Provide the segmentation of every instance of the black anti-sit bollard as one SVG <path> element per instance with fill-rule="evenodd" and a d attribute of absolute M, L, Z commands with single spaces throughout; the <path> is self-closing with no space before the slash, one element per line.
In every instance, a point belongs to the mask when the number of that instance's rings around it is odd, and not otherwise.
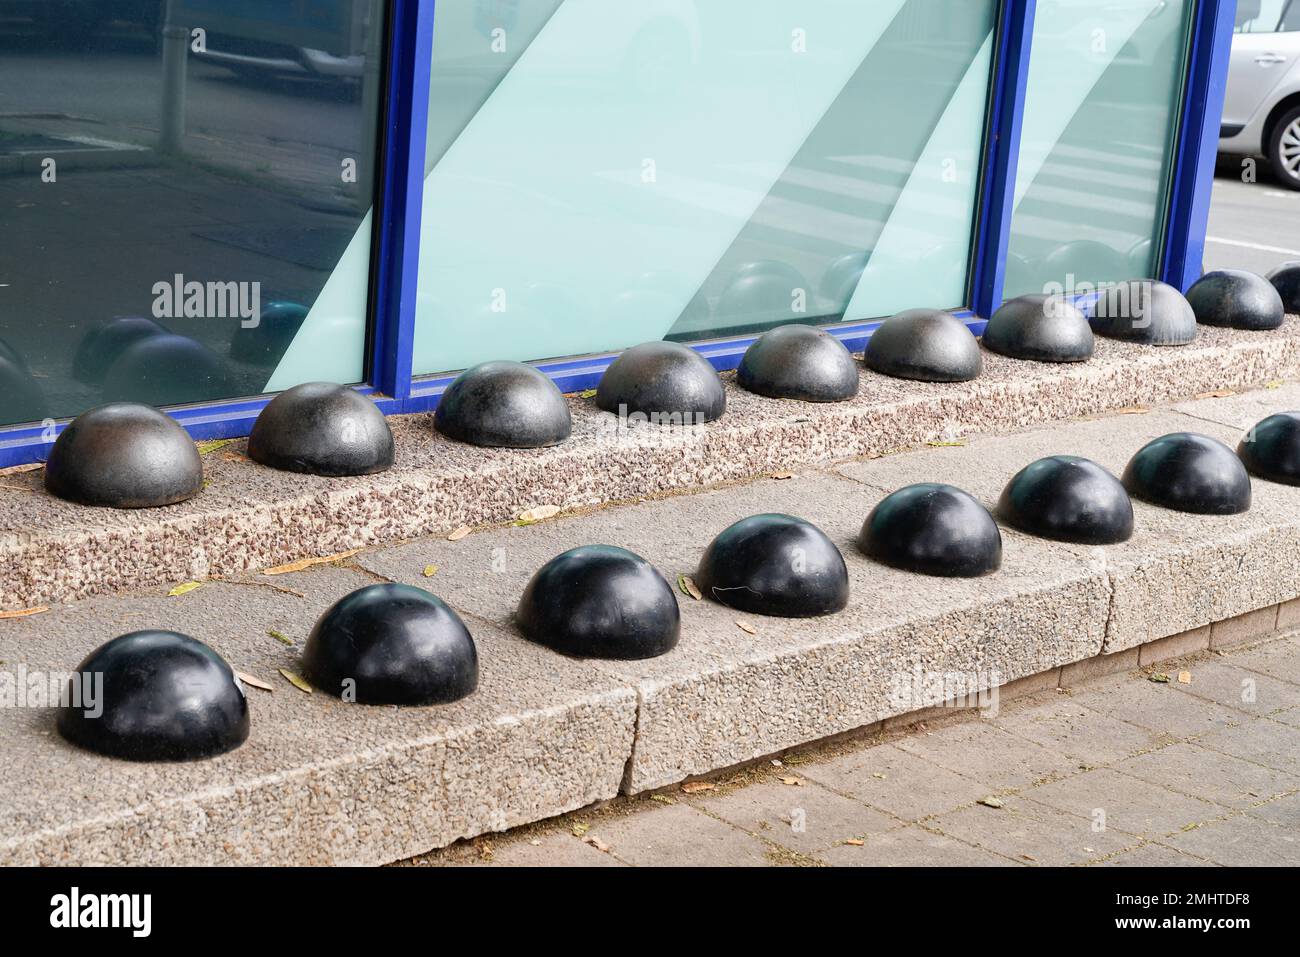
<path fill-rule="evenodd" d="M 812 617 L 838 612 L 848 605 L 849 583 L 845 562 L 838 548 L 819 528 L 801 519 L 783 514 L 760 514 L 741 520 L 721 532 L 710 544 L 699 565 L 694 581 L 704 595 L 724 605 L 753 614 L 794 618 Z"/>
<path fill-rule="evenodd" d="M 932 382 L 960 382 L 977 378 L 983 368 L 979 344 L 965 323 L 948 313 L 934 310 L 918 309 L 901 313 L 887 320 L 871 335 L 865 351 L 864 360 L 867 367 L 879 373 L 898 378 Z"/>
<path fill-rule="evenodd" d="M 247 739 L 251 725 L 245 691 L 229 665 L 206 644 L 186 635 L 167 631 L 138 631 L 115 638 L 95 650 L 77 667 L 66 702 L 61 703 L 57 721 L 58 732 L 71 743 L 103 755 L 139 761 L 184 761 L 211 757 L 233 750 Z"/>
<path fill-rule="evenodd" d="M 461 373 L 444 392 L 435 413 L 435 427 L 442 434 L 454 440 L 485 447 L 516 448 L 537 448 L 556 445 L 566 440 L 572 431 L 568 404 L 554 382 L 534 367 L 513 361 L 492 361 L 475 366 Z"/>
<path fill-rule="evenodd" d="M 1283 412 L 1269 416 L 1251 428 L 1238 445 L 1238 455 L 1250 473 L 1266 480 L 1289 485 L 1300 485 L 1300 412 Z"/>
<path fill-rule="evenodd" d="M 1143 280 L 1123 283 L 1105 288 L 1091 308 L 1091 325 L 1097 334 L 1111 338 L 1150 345 L 1165 346 L 1185 345 L 1193 341 L 1197 333 L 1196 317 L 1189 303 L 1177 289 L 1159 281 Z"/>
<path fill-rule="evenodd" d="M 1252 495 L 1250 478 L 1243 463 L 1231 449 L 1218 440 L 1195 433 L 1172 433 L 1153 440 L 1135 454 L 1123 474 L 1123 484 L 1130 494 L 1146 502 L 1174 510 L 1192 513 L 1224 515 L 1241 513 L 1249 510 Z"/>
<path fill-rule="evenodd" d="M 606 370 L 597 389 L 596 403 L 602 410 L 620 415 L 640 415 L 657 424 L 678 425 L 700 424 L 716 420 L 724 413 L 726 405 L 725 392 L 715 368 L 695 350 L 675 342 L 651 342 L 632 347 L 619 356 Z"/>
<path fill-rule="evenodd" d="M 348 387 L 320 382 L 296 386 L 275 397 L 260 413 L 252 429 L 248 444 L 248 456 L 255 461 L 279 470 L 328 476 L 350 476 L 377 473 L 392 466 L 394 458 L 393 437 L 387 421 L 373 401 Z"/>
<path fill-rule="evenodd" d="M 1220 270 L 1206 274 L 1188 289 L 1187 299 L 1195 314 L 1198 324 L 1258 331 L 1275 329 L 1281 325 L 1285 316 L 1282 299 L 1276 288 L 1267 280 L 1253 273 L 1239 270 Z"/>
<path fill-rule="evenodd" d="M 985 347 L 996 353 L 1017 359 L 1062 363 L 1087 361 L 1093 354 L 1095 346 L 1093 333 L 1086 317 L 1076 306 L 1059 298 L 1042 295 L 1027 295 L 1010 300 L 997 310 L 987 324 L 982 340 Z"/>
<path fill-rule="evenodd" d="M 178 503 L 199 494 L 203 485 L 203 467 L 195 443 L 174 420 L 155 409 L 134 403 L 116 403 L 85 411 L 64 429 L 52 447 L 45 471 L 45 487 L 52 495 L 81 504 L 122 508 L 156 507 Z"/>
<path fill-rule="evenodd" d="M 459 616 L 443 601 L 423 589 L 399 584 L 375 584 L 352 592 L 327 610 L 309 635 L 302 661 L 304 676 L 319 689 L 350 702 L 365 704 L 406 705 L 430 705 L 450 703 L 470 695 L 476 688 L 478 679 L 477 653 L 472 636 Z"/>
<path fill-rule="evenodd" d="M 1300 261 L 1291 261 L 1283 264 L 1270 272 L 1266 277 L 1278 292 L 1282 300 L 1286 312 L 1290 314 L 1300 314 Z"/>
<path fill-rule="evenodd" d="M 673 590 L 655 568 L 636 554 L 614 546 L 590 545 L 569 550 L 547 562 L 530 580 L 519 602 L 515 620 L 526 638 L 568 655 L 619 660 L 646 659 L 664 654 L 676 646 L 680 631 L 680 611 Z"/>
<path fill-rule="evenodd" d="M 812 402 L 833 402 L 844 401 L 857 395 L 859 382 L 858 366 L 844 345 L 824 330 L 804 325 L 786 325 L 770 331 L 758 338 L 746 351 L 738 369 L 737 382 L 743 389 L 763 396 Z"/>
<path fill-rule="evenodd" d="M 1134 525 L 1133 508 L 1127 492 L 1115 476 L 1091 460 L 1067 455 L 1057 455 L 1035 461 L 1015 475 L 1005 488 L 996 510 L 997 516 L 1013 527 L 1038 537 L 1080 544 L 1099 545 L 1123 542 L 1132 536 Z"/>
<path fill-rule="evenodd" d="M 923 574 L 947 577 L 975 577 L 991 573 L 1000 568 L 1002 555 L 1002 539 L 996 523 L 986 508 L 966 492 L 950 485 L 923 483 L 902 488 L 883 499 L 867 517 L 858 540 L 860 549 L 869 557 L 887 565 Z"/>

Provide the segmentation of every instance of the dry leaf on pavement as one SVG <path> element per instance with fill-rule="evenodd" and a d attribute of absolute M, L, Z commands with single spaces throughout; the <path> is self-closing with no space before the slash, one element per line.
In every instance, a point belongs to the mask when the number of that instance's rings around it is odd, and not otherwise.
<path fill-rule="evenodd" d="M 702 600 L 702 593 L 691 577 L 686 575 L 679 575 L 678 582 L 679 588 L 683 593 L 697 601 Z"/>
<path fill-rule="evenodd" d="M 346 559 L 360 553 L 363 549 L 357 548 L 326 556 L 302 559 L 282 565 L 261 570 L 263 575 L 272 576 L 300 571 L 316 565 L 330 563 Z"/>
<path fill-rule="evenodd" d="M 717 787 L 713 783 L 702 781 L 684 783 L 681 787 L 682 792 L 688 794 L 695 794 L 713 790 Z"/>
<path fill-rule="evenodd" d="M 0 611 L 0 620 L 22 618 L 44 613 L 50 611 L 49 606 L 37 606 L 22 609 L 6 611 Z"/>
<path fill-rule="evenodd" d="M 274 693 L 274 687 L 244 672 L 238 671 L 234 671 L 236 677 L 243 683 L 259 689 Z"/>
<path fill-rule="evenodd" d="M 201 583 L 196 581 L 189 581 L 176 586 L 167 593 L 169 597 L 181 596 L 201 587 Z"/>
<path fill-rule="evenodd" d="M 293 672 L 283 668 L 279 668 L 279 673 L 292 684 L 301 691 L 308 694 L 312 694 L 314 689 L 305 679 Z"/>
<path fill-rule="evenodd" d="M 469 526 L 462 525 L 447 536 L 447 540 L 453 542 L 461 540 L 470 534 L 472 530 Z"/>

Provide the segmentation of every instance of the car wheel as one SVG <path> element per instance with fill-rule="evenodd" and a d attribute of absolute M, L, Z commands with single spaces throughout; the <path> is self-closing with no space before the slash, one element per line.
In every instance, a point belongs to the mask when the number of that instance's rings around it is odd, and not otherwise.
<path fill-rule="evenodd" d="M 1289 111 L 1280 118 L 1273 131 L 1270 142 L 1269 159 L 1275 174 L 1282 184 L 1291 189 L 1300 190 L 1300 106 Z"/>

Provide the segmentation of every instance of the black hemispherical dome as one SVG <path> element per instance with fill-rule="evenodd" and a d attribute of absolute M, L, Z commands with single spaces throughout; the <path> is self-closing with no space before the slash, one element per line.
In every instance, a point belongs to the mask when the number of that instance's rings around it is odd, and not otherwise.
<path fill-rule="evenodd" d="M 477 365 L 461 373 L 444 392 L 435 413 L 435 428 L 450 439 L 485 447 L 516 448 L 538 448 L 557 445 L 569 438 L 572 426 L 568 404 L 553 381 L 533 366 L 511 361 L 492 361 Z"/>
<path fill-rule="evenodd" d="M 1019 530 L 1044 538 L 1081 544 L 1100 545 L 1126 541 L 1133 534 L 1134 518 L 1131 501 L 1121 482 L 1103 467 L 1087 459 L 1064 454 L 1036 460 L 1017 474 L 1004 489 L 997 508 L 998 517 Z"/>
<path fill-rule="evenodd" d="M 976 378 L 982 370 L 982 358 L 977 340 L 963 322 L 946 312 L 924 309 L 916 309 L 903 312 L 885 321 L 869 338 L 863 359 L 870 369 L 893 377 L 932 382 L 960 382 Z"/>
<path fill-rule="evenodd" d="M 1092 357 L 1094 350 L 1094 335 L 1086 317 L 1077 307 L 1060 298 L 1043 295 L 1026 295 L 1007 301 L 990 318 L 982 338 L 983 344 L 991 351 L 1014 358 L 1046 362 L 1080 362 Z"/>
<path fill-rule="evenodd" d="M 1273 330 L 1282 324 L 1285 314 L 1281 297 L 1276 288 L 1266 279 L 1253 273 L 1240 270 L 1220 270 L 1207 273 L 1188 289 L 1187 298 L 1199 324 L 1250 330 Z"/>
<path fill-rule="evenodd" d="M 1167 346 L 1185 345 L 1193 341 L 1197 332 L 1196 316 L 1188 302 L 1178 290 L 1164 283 L 1150 280 L 1142 280 L 1122 283 L 1103 289 L 1091 311 L 1091 323 L 1096 334 L 1116 339 L 1152 345 Z"/>
<path fill-rule="evenodd" d="M 1133 496 L 1149 503 L 1184 512 L 1207 514 L 1234 514 L 1247 511 L 1251 503 L 1251 485 L 1249 476 L 1242 462 L 1229 447 L 1215 439 L 1195 433 L 1173 433 L 1153 440 L 1136 453 L 1130 461 L 1123 475 L 1123 484 Z"/>
<path fill-rule="evenodd" d="M 1269 416 L 1252 427 L 1238 445 L 1238 455 L 1250 473 L 1266 480 L 1289 485 L 1300 485 L 1300 412 L 1283 412 Z"/>
<path fill-rule="evenodd" d="M 1300 261 L 1292 261 L 1283 264 L 1270 272 L 1267 278 L 1280 295 L 1286 312 L 1290 314 L 1300 314 Z"/>
<path fill-rule="evenodd" d="M 137 761 L 181 761 L 212 757 L 235 749 L 247 739 L 250 727 L 248 706 L 243 687 L 228 664 L 206 644 L 184 634 L 148 630 L 121 635 L 99 647 L 80 664 L 73 679 L 83 690 L 79 699 L 74 689 L 59 710 L 56 727 L 65 740 L 100 754 Z"/>
<path fill-rule="evenodd" d="M 649 342 L 628 349 L 615 360 L 604 373 L 597 389 L 596 404 L 603 410 L 620 415 L 642 415 L 661 425 L 698 424 L 718 419 L 725 412 L 726 398 L 721 381 L 712 365 L 695 350 L 676 342 Z"/>
<path fill-rule="evenodd" d="M 515 620 L 526 638 L 572 656 L 628 660 L 656 657 L 669 651 L 678 643 L 681 615 L 674 592 L 659 572 L 642 558 L 622 548 L 603 545 L 588 545 L 569 550 L 547 562 L 532 578 L 520 599 Z"/>
<path fill-rule="evenodd" d="M 320 690 L 358 704 L 429 705 L 449 703 L 468 696 L 477 688 L 478 666 L 475 643 L 461 618 L 439 598 L 420 588 L 399 584 L 374 584 L 350 593 L 325 612 L 310 634 L 302 659 L 303 675 Z"/>
<path fill-rule="evenodd" d="M 837 402 L 851 398 L 858 393 L 859 376 L 857 365 L 844 345 L 824 330 L 804 325 L 785 325 L 763 334 L 747 350 L 738 369 L 737 383 L 746 390 L 763 396 L 817 402 Z"/>
<path fill-rule="evenodd" d="M 82 382 L 94 385 L 102 384 L 109 369 L 127 348 L 143 339 L 168 334 L 166 329 L 152 319 L 136 316 L 114 318 L 94 326 L 81 338 L 73 358 L 72 369 L 73 377 Z"/>
<path fill-rule="evenodd" d="M 248 455 L 255 461 L 279 470 L 328 476 L 364 475 L 383 471 L 392 465 L 394 457 L 393 437 L 387 421 L 373 401 L 350 388 L 330 383 L 315 382 L 296 386 L 275 397 L 259 414 L 248 440 Z"/>
<path fill-rule="evenodd" d="M 704 554 L 694 580 L 704 595 L 732 608 L 756 614 L 791 618 L 812 617 L 840 611 L 847 605 L 849 594 L 847 568 L 839 549 L 819 528 L 803 520 L 784 514 L 764 514 L 748 517 L 728 527 L 715 538 Z"/>
<path fill-rule="evenodd" d="M 887 565 L 923 574 L 950 577 L 975 577 L 996 571 L 1001 566 L 1002 542 L 998 526 L 986 508 L 966 492 L 951 485 L 925 483 L 908 486 L 893 493 L 880 502 L 867 517 L 858 540 L 859 546 L 866 555 Z"/>
<path fill-rule="evenodd" d="M 124 508 L 154 507 L 177 503 L 200 493 L 203 483 L 203 467 L 195 443 L 174 420 L 155 409 L 134 403 L 118 403 L 98 407 L 81 414 L 60 433 L 50 453 L 45 472 L 45 488 L 53 495 L 81 504 Z"/>

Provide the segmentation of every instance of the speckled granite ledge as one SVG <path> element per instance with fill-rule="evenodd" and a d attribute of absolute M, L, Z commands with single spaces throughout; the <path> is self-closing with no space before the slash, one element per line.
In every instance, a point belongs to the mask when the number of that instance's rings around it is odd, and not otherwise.
<path fill-rule="evenodd" d="M 936 385 L 890 379 L 864 370 L 859 398 L 833 407 L 784 402 L 744 393 L 728 379 L 729 413 L 717 423 L 692 430 L 663 430 L 651 425 L 620 429 L 615 417 L 573 397 L 574 438 L 558 448 L 527 451 L 484 450 L 450 442 L 434 434 L 428 414 L 396 418 L 397 466 L 384 475 L 352 479 L 327 479 L 273 472 L 241 457 L 242 441 L 204 456 L 209 486 L 198 499 L 165 509 L 135 512 L 84 508 L 45 495 L 39 471 L 0 475 L 0 608 L 11 609 L 76 599 L 144 585 L 214 577 L 453 529 L 507 521 L 539 504 L 574 509 L 705 487 L 769 473 L 900 451 L 938 440 L 1017 429 L 1036 424 L 1300 376 L 1300 320 L 1292 318 L 1277 332 L 1254 333 L 1204 328 L 1194 345 L 1160 350 L 1099 339 L 1097 356 L 1087 364 L 1066 367 L 1017 361 L 986 353 L 986 373 L 973 383 Z"/>
<path fill-rule="evenodd" d="M 1252 511 L 1236 517 L 1188 515 L 1137 504 L 1135 536 L 1122 545 L 1086 549 L 1046 542 L 1004 528 L 1004 568 L 976 580 L 926 578 L 867 561 L 852 544 L 863 518 L 888 491 L 922 480 L 954 480 L 989 504 L 1010 476 L 1040 454 L 1088 454 L 1116 472 L 1145 441 L 1172 430 L 1197 430 L 1228 440 L 1269 412 L 1300 407 L 1300 386 L 1288 386 L 1133 414 L 1114 415 L 821 469 L 519 526 L 484 529 L 452 543 L 443 534 L 362 551 L 341 567 L 326 565 L 272 579 L 253 573 L 170 597 L 166 586 L 63 604 L 46 613 L 0 622 L 0 671 L 54 674 L 71 670 L 92 648 L 116 634 L 142 627 L 178 628 L 208 642 L 237 669 L 272 685 L 275 691 L 251 690 L 252 734 L 244 747 L 209 761 L 180 765 L 136 764 L 97 757 L 62 742 L 45 707 L 1 707 L 0 863 L 374 863 L 395 860 L 465 837 L 532 821 L 625 793 L 644 791 L 1013 683 L 1046 688 L 1085 672 L 1126 669 L 1205 646 L 1218 647 L 1299 624 L 1300 489 L 1256 481 Z M 511 621 L 516 600 L 534 570 L 561 550 L 594 541 L 634 548 L 671 579 L 692 572 L 710 538 L 738 518 L 764 511 L 794 511 L 822 527 L 844 552 L 853 590 L 847 610 L 826 618 L 798 621 L 762 618 L 682 596 L 682 643 L 663 657 L 637 663 L 569 659 L 522 640 Z M 354 588 L 382 579 L 430 587 L 463 614 L 479 644 L 481 685 L 469 699 L 436 708 L 364 707 L 297 690 L 277 672 L 297 669 L 304 637 L 324 608 Z"/>

